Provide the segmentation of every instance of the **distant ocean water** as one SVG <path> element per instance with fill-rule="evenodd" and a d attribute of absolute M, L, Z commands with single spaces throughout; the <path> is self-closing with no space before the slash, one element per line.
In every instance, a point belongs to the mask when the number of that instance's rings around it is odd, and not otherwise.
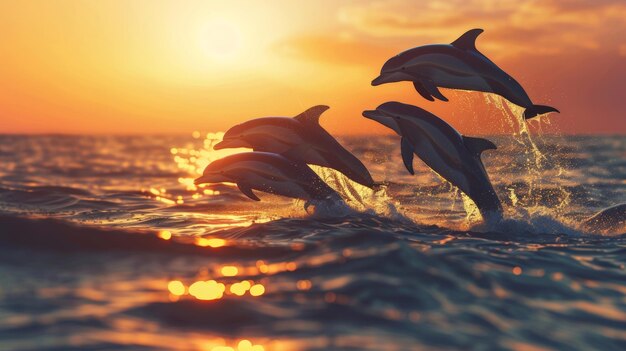
<path fill-rule="evenodd" d="M 612 232 L 580 226 L 583 219 L 608 206 L 626 202 L 626 136 L 547 136 L 530 138 L 526 134 L 492 137 L 500 149 L 484 153 L 483 160 L 510 219 L 495 228 L 481 228 L 473 205 L 416 159 L 416 176 L 408 175 L 400 159 L 398 137 L 386 136 L 338 138 L 367 165 L 376 180 L 390 183 L 375 194 L 324 168 L 315 170 L 349 199 L 347 209 L 317 209 L 316 214 L 306 214 L 303 203 L 258 192 L 263 201 L 254 203 L 229 184 L 197 189 L 191 182 L 208 162 L 229 152 L 210 149 L 220 134 L 189 136 L 0 136 L 0 350 L 493 350 L 625 350 L 626 342 L 626 228 Z"/>

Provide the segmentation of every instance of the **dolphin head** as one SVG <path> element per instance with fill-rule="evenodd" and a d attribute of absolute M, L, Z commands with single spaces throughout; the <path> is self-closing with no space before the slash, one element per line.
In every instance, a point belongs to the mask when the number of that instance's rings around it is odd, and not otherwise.
<path fill-rule="evenodd" d="M 363 111 L 363 116 L 376 121 L 395 131 L 398 135 L 402 135 L 400 124 L 403 121 L 411 122 L 417 119 L 432 119 L 432 114 L 416 106 L 406 104 L 398 102 L 392 101 L 381 104 L 376 110 Z"/>
<path fill-rule="evenodd" d="M 225 169 L 228 165 L 228 158 L 224 159 L 219 159 L 214 161 L 207 166 L 203 172 L 203 175 L 196 179 L 195 178 L 194 184 L 198 185 L 208 183 L 232 182 L 233 180 L 225 174 Z"/>
<path fill-rule="evenodd" d="M 248 123 L 247 122 L 235 126 L 229 129 L 224 135 L 221 141 L 213 146 L 213 150 L 218 150 L 230 148 L 252 148 L 251 144 L 247 139 L 246 131 L 248 130 Z"/>
<path fill-rule="evenodd" d="M 394 101 L 389 101 L 391 102 L 386 102 L 378 106 L 377 110 L 381 111 L 386 114 L 398 118 L 406 118 L 409 116 L 419 115 L 427 111 L 415 106 Z"/>
<path fill-rule="evenodd" d="M 362 115 L 367 118 L 376 121 L 393 130 L 399 135 L 401 135 L 401 131 L 396 118 L 392 115 L 389 114 L 382 110 L 380 110 L 380 105 L 379 108 L 375 110 L 369 110 L 363 111 Z"/>
<path fill-rule="evenodd" d="M 411 81 L 415 79 L 410 73 L 406 66 L 412 59 L 419 55 L 417 48 L 415 48 L 403 52 L 389 59 L 382 67 L 380 75 L 371 82 L 372 86 L 377 86 L 383 84 L 402 81 Z"/>
<path fill-rule="evenodd" d="M 401 72 L 393 72 L 387 73 L 381 72 L 381 74 L 373 80 L 372 79 L 371 85 L 376 86 L 384 84 L 389 83 L 404 81 L 410 81 L 414 79 L 413 76 L 400 71 Z"/>

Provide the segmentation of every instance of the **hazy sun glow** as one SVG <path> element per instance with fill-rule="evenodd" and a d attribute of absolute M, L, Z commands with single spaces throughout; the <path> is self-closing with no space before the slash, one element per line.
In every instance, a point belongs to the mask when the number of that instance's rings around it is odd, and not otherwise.
<path fill-rule="evenodd" d="M 208 22 L 206 27 L 203 31 L 206 40 L 204 43 L 203 48 L 208 57 L 221 61 L 225 61 L 234 59 L 241 53 L 242 39 L 242 34 L 238 26 L 231 21 L 224 19 L 216 19 Z"/>

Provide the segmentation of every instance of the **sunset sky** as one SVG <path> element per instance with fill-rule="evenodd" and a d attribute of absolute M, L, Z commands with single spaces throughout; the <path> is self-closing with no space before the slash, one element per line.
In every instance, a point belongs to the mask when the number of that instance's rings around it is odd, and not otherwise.
<path fill-rule="evenodd" d="M 391 100 L 414 104 L 436 113 L 465 134 L 506 133 L 501 114 L 486 105 L 480 93 L 442 91 L 452 102 L 430 102 L 422 99 L 407 82 L 372 87 L 370 83 L 386 59 L 403 50 L 428 43 L 449 43 L 470 28 L 485 28 L 477 43 L 478 49 L 518 80 L 536 104 L 557 106 L 562 113 L 552 115 L 544 130 L 568 133 L 626 133 L 626 2 L 622 0 L 582 0 L 512 1 L 481 0 L 409 1 L 197 1 L 0 1 L 0 133 L 110 133 L 117 134 L 188 133 L 192 131 L 219 131 L 252 117 L 295 115 L 312 105 L 325 104 L 331 106 L 322 119 L 322 125 L 337 134 L 372 133 L 385 132 L 385 128 L 361 117 L 361 111 Z"/>

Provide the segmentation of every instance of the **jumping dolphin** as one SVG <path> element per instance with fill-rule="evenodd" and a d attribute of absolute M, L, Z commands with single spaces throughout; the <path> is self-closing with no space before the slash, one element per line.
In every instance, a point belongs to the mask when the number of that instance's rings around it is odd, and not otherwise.
<path fill-rule="evenodd" d="M 594 232 L 604 232 L 617 234 L 618 233 L 626 233 L 626 203 L 622 203 L 605 209 L 586 219 L 583 223 L 583 227 L 587 230 Z"/>
<path fill-rule="evenodd" d="M 414 175 L 413 164 L 413 155 L 416 155 L 438 174 L 457 187 L 472 199 L 476 204 L 485 220 L 501 219 L 502 209 L 501 203 L 490 182 L 480 156 L 483 151 L 489 149 L 497 149 L 491 141 L 485 139 L 463 136 L 447 123 L 438 117 L 418 107 L 397 102 L 388 102 L 381 105 L 375 110 L 364 111 L 362 116 L 376 121 L 394 130 L 401 138 L 401 152 L 404 164 L 410 173 Z"/>
<path fill-rule="evenodd" d="M 534 105 L 520 84 L 476 49 L 475 40 L 483 31 L 482 29 L 472 29 L 467 32 L 450 44 L 440 44 L 420 46 L 403 52 L 390 59 L 383 65 L 380 75 L 371 82 L 373 86 L 394 82 L 405 81 L 411 81 L 419 94 L 426 99 L 432 101 L 436 98 L 445 101 L 449 101 L 437 87 L 466 90 L 471 90 L 497 94 L 517 105 L 525 108 L 524 118 L 529 119 L 550 112 L 559 112 L 556 108 L 540 105 Z"/>
<path fill-rule="evenodd" d="M 195 180 L 195 184 L 227 182 L 236 183 L 241 192 L 253 200 L 261 201 L 254 193 L 253 189 L 284 196 L 306 200 L 305 209 L 309 206 L 311 200 L 340 200 L 340 196 L 317 176 L 306 164 L 292 161 L 280 155 L 266 152 L 245 152 L 224 157 L 209 164 L 205 169 L 202 176 Z"/>
<path fill-rule="evenodd" d="M 371 188 L 377 185 L 373 180 L 369 172 L 362 162 L 347 150 L 319 124 L 319 116 L 330 107 L 319 105 L 310 108 L 293 118 L 285 117 L 267 117 L 250 120 L 230 128 L 225 134 L 222 141 L 213 147 L 217 150 L 227 148 L 245 147 L 258 151 L 277 153 L 295 161 L 307 163 L 335 169 L 354 181 Z"/>

